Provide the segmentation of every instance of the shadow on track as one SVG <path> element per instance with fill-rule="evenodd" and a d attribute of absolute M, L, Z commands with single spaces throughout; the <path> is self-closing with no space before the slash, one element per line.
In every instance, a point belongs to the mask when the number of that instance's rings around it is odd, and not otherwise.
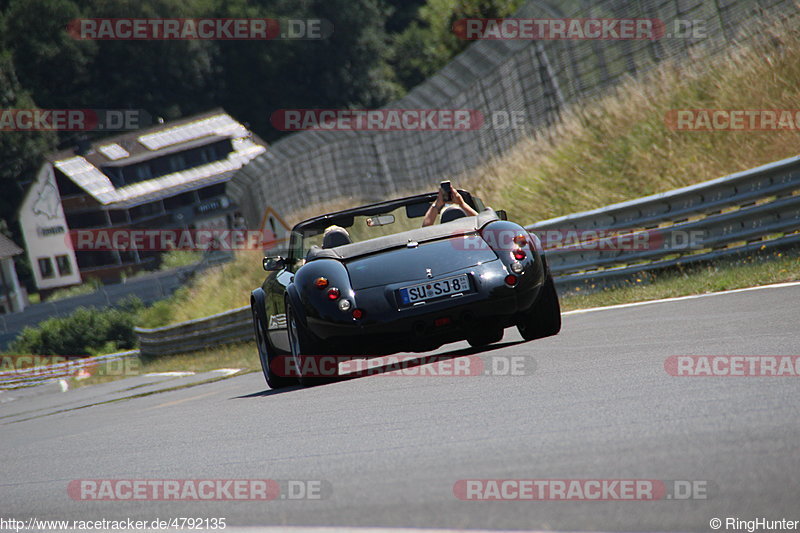
<path fill-rule="evenodd" d="M 439 363 L 461 357 L 480 354 L 525 343 L 525 341 L 498 342 L 487 346 L 465 348 L 443 353 L 424 355 L 412 359 L 404 360 L 402 367 L 398 368 L 396 364 L 390 364 L 382 366 L 372 367 L 366 370 L 341 375 L 335 381 L 336 383 L 350 380 L 379 375 L 400 370 L 404 370 L 433 363 Z M 232 398 L 230 399 L 252 399 L 293 392 L 310 388 L 297 385 L 293 385 L 279 389 L 266 389 L 262 391 Z"/>

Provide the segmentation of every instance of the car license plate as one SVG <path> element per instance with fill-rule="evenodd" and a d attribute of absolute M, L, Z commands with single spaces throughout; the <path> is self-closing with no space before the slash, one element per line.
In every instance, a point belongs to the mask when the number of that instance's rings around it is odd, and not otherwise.
<path fill-rule="evenodd" d="M 465 293 L 471 290 L 469 279 L 467 274 L 464 274 L 454 277 L 436 280 L 425 283 L 401 288 L 399 291 L 402 305 L 411 305 L 460 293 Z"/>

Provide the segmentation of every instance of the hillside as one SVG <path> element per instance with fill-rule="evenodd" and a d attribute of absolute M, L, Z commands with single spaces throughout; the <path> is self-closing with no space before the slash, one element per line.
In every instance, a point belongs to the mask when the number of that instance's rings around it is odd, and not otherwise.
<path fill-rule="evenodd" d="M 729 131 L 699 132 L 672 131 L 664 121 L 668 111 L 678 109 L 800 109 L 800 30 L 787 25 L 776 25 L 765 30 L 766 38 L 750 45 L 733 48 L 723 56 L 706 57 L 689 62 L 666 63 L 644 76 L 624 83 L 612 94 L 573 106 L 558 125 L 544 135 L 525 140 L 504 154 L 465 175 L 453 178 L 459 186 L 473 190 L 493 207 L 506 209 L 513 220 L 526 224 L 536 221 L 598 207 L 712 179 L 797 154 L 800 146 L 800 125 L 793 131 Z M 240 254 L 235 263 L 202 276 L 174 296 L 143 315 L 145 325 L 153 326 L 195 318 L 249 304 L 249 291 L 262 283 L 264 275 L 257 253 Z M 293 216 L 292 220 L 347 206 L 340 200 L 315 206 Z"/>

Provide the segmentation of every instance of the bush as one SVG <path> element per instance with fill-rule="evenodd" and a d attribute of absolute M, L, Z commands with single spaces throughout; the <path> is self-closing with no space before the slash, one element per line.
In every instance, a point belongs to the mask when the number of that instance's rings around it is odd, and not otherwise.
<path fill-rule="evenodd" d="M 102 287 L 102 283 L 96 279 L 91 279 L 79 285 L 63 289 L 59 289 L 50 294 L 47 300 L 52 302 L 53 301 L 61 300 L 80 295 L 89 294 L 97 291 Z"/>
<path fill-rule="evenodd" d="M 155 302 L 151 306 L 144 309 L 138 314 L 138 320 L 136 325 L 145 328 L 152 328 L 166 325 L 174 322 L 173 315 L 173 299 L 182 299 L 182 295 L 187 292 L 186 288 L 182 287 L 175 292 L 171 298 Z"/>
<path fill-rule="evenodd" d="M 25 328 L 12 343 L 9 348 L 11 353 L 45 355 L 94 355 L 135 348 L 137 339 L 133 330 L 137 314 L 142 308 L 141 300 L 131 299 L 118 308 L 79 308 L 66 317 L 56 317 L 48 319 L 37 326 Z"/>
<path fill-rule="evenodd" d="M 172 250 L 161 255 L 161 259 L 160 270 L 166 270 L 178 267 L 192 265 L 200 262 L 203 258 L 203 253 L 198 251 L 184 250 Z"/>

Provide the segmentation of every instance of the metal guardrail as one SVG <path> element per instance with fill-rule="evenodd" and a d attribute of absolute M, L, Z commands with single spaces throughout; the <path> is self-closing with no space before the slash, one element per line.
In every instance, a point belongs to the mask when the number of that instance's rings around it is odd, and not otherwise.
<path fill-rule="evenodd" d="M 8 370 L 0 372 L 0 390 L 12 390 L 44 384 L 56 380 L 74 376 L 81 371 L 90 371 L 100 365 L 138 355 L 138 350 L 129 351 L 71 360 L 65 362 L 43 366 L 30 367 Z M 4 356 L 12 357 L 17 361 L 22 361 L 25 356 Z M 56 356 L 43 356 L 47 357 L 58 357 Z"/>
<path fill-rule="evenodd" d="M 248 341 L 253 340 L 253 329 L 251 321 L 250 305 L 217 314 L 172 325 L 149 329 L 145 328 L 135 328 L 139 341 L 139 348 L 142 356 L 160 356 L 193 351 L 224 344 Z"/>
<path fill-rule="evenodd" d="M 573 230 L 579 235 L 587 236 L 586 230 L 621 232 L 629 242 L 645 243 L 640 247 L 604 249 L 595 245 L 600 241 L 581 241 L 576 244 L 547 250 L 546 257 L 560 289 L 569 289 L 589 283 L 604 284 L 643 272 L 701 261 L 708 261 L 764 249 L 779 249 L 800 243 L 800 155 L 696 185 L 592 210 L 547 220 L 525 227 L 540 236 L 554 230 L 563 235 Z M 154 329 L 137 329 L 142 355 L 163 355 L 196 350 L 216 345 L 253 340 L 249 305 L 208 317 Z M 690 245 L 675 246 L 675 235 L 695 235 L 700 239 Z"/>
<path fill-rule="evenodd" d="M 800 242 L 800 156 L 779 161 L 703 183 L 598 209 L 542 221 L 525 228 L 542 237 L 553 231 L 563 234 L 574 233 L 585 237 L 594 231 L 626 234 L 627 242 L 640 244 L 625 246 L 605 246 L 599 241 L 579 243 L 547 250 L 548 263 L 560 288 L 567 289 L 590 283 L 608 283 L 647 271 L 750 253 L 763 249 L 783 248 Z"/>

